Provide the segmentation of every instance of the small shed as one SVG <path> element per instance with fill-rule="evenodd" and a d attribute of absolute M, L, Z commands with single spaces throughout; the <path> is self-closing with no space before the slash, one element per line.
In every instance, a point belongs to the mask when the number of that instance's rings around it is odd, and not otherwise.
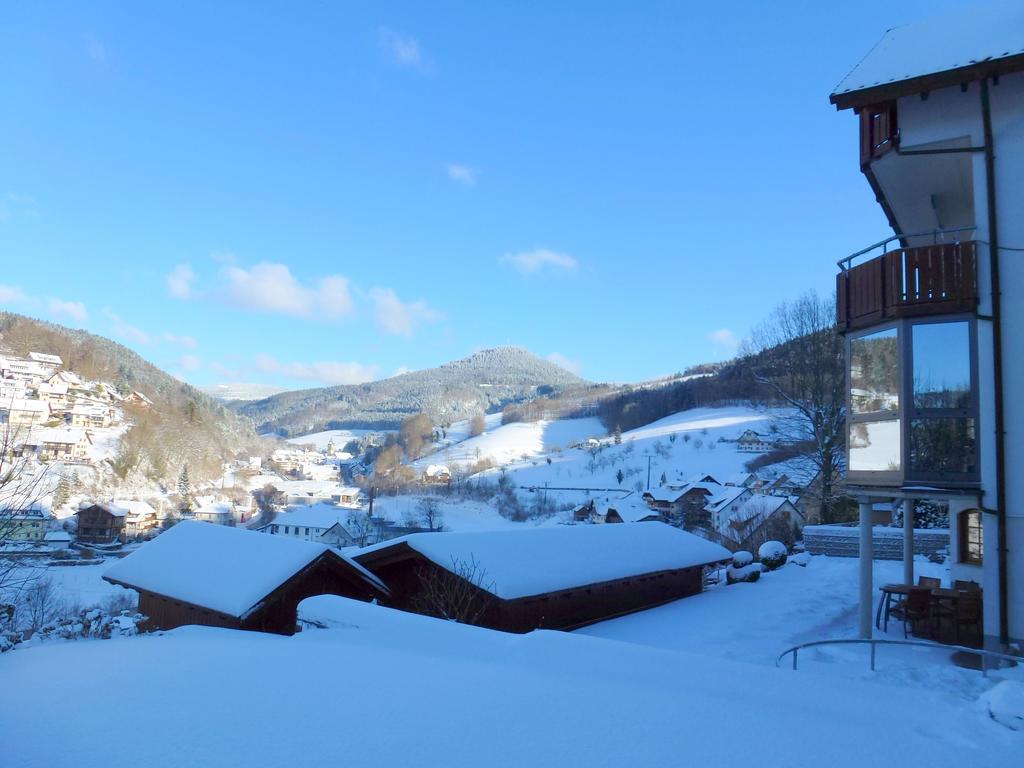
<path fill-rule="evenodd" d="M 210 525 L 195 521 L 183 521 L 109 568 L 102 577 L 107 581 L 138 591 L 140 613 L 148 617 L 150 628 L 165 629 L 194 624 L 286 634 L 295 632 L 298 602 L 313 595 L 334 594 L 366 601 L 386 597 L 389 591 L 379 579 L 358 564 L 323 545 L 229 527 Z"/>
<path fill-rule="evenodd" d="M 408 611 L 439 616 L 512 632 L 526 632 L 537 628 L 572 629 L 702 592 L 704 566 L 729 559 L 730 553 L 722 546 L 656 521 L 641 524 L 565 526 L 471 533 L 422 533 L 409 535 L 360 550 L 353 557 L 387 583 L 392 592 L 384 604 Z"/>

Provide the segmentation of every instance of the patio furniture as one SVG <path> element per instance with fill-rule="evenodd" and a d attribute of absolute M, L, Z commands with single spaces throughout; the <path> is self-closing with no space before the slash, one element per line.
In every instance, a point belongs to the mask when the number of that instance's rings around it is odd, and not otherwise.
<path fill-rule="evenodd" d="M 885 631 L 887 631 L 888 620 L 893 610 L 892 599 L 894 595 L 897 597 L 897 606 L 902 601 L 913 587 L 909 585 L 899 584 L 886 584 L 878 588 L 882 593 L 876 613 L 876 618 L 875 625 L 876 629 L 881 628 L 882 616 L 884 612 L 885 620 Z"/>
<path fill-rule="evenodd" d="M 930 589 L 941 588 L 941 579 L 934 577 L 920 576 L 918 580 L 918 587 L 926 587 Z"/>
<path fill-rule="evenodd" d="M 956 637 L 959 642 L 961 627 L 967 626 L 976 628 L 977 634 L 981 634 L 982 612 L 982 600 L 980 590 L 961 590 L 957 606 L 956 625 Z"/>
<path fill-rule="evenodd" d="M 955 580 L 954 583 L 954 589 L 962 591 L 974 591 L 981 592 L 981 587 L 977 582 L 973 581 Z"/>
<path fill-rule="evenodd" d="M 931 591 L 933 635 L 940 631 L 943 619 L 949 619 L 955 632 L 958 622 L 959 603 L 961 592 L 956 589 L 935 588 Z"/>
<path fill-rule="evenodd" d="M 925 587 L 911 587 L 905 599 L 891 609 L 891 614 L 902 620 L 905 639 L 908 635 L 907 626 L 911 626 L 912 631 L 916 634 L 916 623 L 931 619 L 931 604 L 932 590 Z"/>

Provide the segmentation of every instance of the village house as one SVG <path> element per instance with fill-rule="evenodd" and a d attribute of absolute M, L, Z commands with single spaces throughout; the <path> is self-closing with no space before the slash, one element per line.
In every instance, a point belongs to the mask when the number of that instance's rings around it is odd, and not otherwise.
<path fill-rule="evenodd" d="M 1024 639 L 1024 442 L 1024 401 L 1017 395 L 1024 387 L 1024 303 L 1015 298 L 1024 287 L 1024 261 L 1016 250 L 1024 247 L 1024 59 L 1017 44 L 1009 45 L 1024 18 L 1017 3 L 967 8 L 961 13 L 890 29 L 837 86 L 829 99 L 840 110 L 853 110 L 859 123 L 860 167 L 894 234 L 837 262 L 837 321 L 846 343 L 848 380 L 847 425 L 847 491 L 858 500 L 860 523 L 860 634 L 871 637 L 873 598 L 873 504 L 889 500 L 911 510 L 916 499 L 948 503 L 950 518 L 951 579 L 980 585 L 985 644 L 1002 648 Z M 913 514 L 904 514 L 903 583 L 915 583 Z"/>
<path fill-rule="evenodd" d="M 297 605 L 305 598 L 322 594 L 333 594 L 365 601 L 384 598 L 389 594 L 384 584 L 367 570 L 324 545 L 261 534 L 237 528 L 210 525 L 184 520 L 108 568 L 103 576 L 104 580 L 139 592 L 139 612 L 147 617 L 150 629 L 167 629 L 194 624 L 291 635 L 296 631 Z"/>
<path fill-rule="evenodd" d="M 34 352 L 29 352 L 28 356 L 30 361 L 51 372 L 63 367 L 63 361 L 61 357 L 57 355 Z"/>
<path fill-rule="evenodd" d="M 68 385 L 62 382 L 51 384 L 47 381 L 43 381 L 36 385 L 35 390 L 37 399 L 41 400 L 50 404 L 53 411 L 63 411 L 67 405 L 69 390 Z"/>
<path fill-rule="evenodd" d="M 387 583 L 391 592 L 383 604 L 404 610 L 442 616 L 447 607 L 437 596 L 457 594 L 460 602 L 474 607 L 471 623 L 511 632 L 527 632 L 536 628 L 572 629 L 619 615 L 644 609 L 703 591 L 703 568 L 731 557 L 725 548 L 660 522 L 640 524 L 563 526 L 471 533 L 418 533 L 362 549 L 354 558 Z"/>
<path fill-rule="evenodd" d="M 119 541 L 123 541 L 125 526 L 128 510 L 111 502 L 105 502 L 86 505 L 82 506 L 76 514 L 78 522 L 76 537 L 79 542 L 95 544 L 112 544 Z"/>
<path fill-rule="evenodd" d="M 738 505 L 735 511 L 719 518 L 720 524 L 717 530 L 723 544 L 733 550 L 743 549 L 755 552 L 759 546 L 769 540 L 780 540 L 790 543 L 798 539 L 805 523 L 803 515 L 799 512 L 792 499 L 784 497 L 755 493 Z"/>
<path fill-rule="evenodd" d="M 19 380 L 29 385 L 35 385 L 51 375 L 51 370 L 33 361 L 10 357 L 1 357 L 0 362 L 0 377 Z"/>
<path fill-rule="evenodd" d="M 56 550 L 65 550 L 69 548 L 72 540 L 71 534 L 64 530 L 54 530 L 46 532 L 44 539 L 44 543 L 49 547 Z"/>
<path fill-rule="evenodd" d="M 746 429 L 736 441 L 737 449 L 742 452 L 765 452 L 771 450 L 772 446 L 767 437 L 752 429 Z"/>
<path fill-rule="evenodd" d="M 326 532 L 339 525 L 344 529 L 353 510 L 344 509 L 328 502 L 311 505 L 300 505 L 279 514 L 269 523 L 259 528 L 260 531 L 274 535 L 280 535 L 310 541 L 319 541 Z"/>
<path fill-rule="evenodd" d="M 664 522 L 664 515 L 658 510 L 652 507 L 644 498 L 631 493 L 615 498 L 606 497 L 592 500 L 574 511 L 574 521 L 592 523 L 624 523 L 660 521 Z"/>
<path fill-rule="evenodd" d="M 144 407 L 151 407 L 153 404 L 152 400 L 143 393 L 137 390 L 133 390 L 121 400 L 123 403 Z"/>
<path fill-rule="evenodd" d="M 37 505 L 27 508 L 12 510 L 5 512 L 4 518 L 0 523 L 0 540 L 11 542 L 43 542 L 46 533 L 47 519 L 42 510 Z"/>
<path fill-rule="evenodd" d="M 198 507 L 193 513 L 194 520 L 203 522 L 226 526 L 232 526 L 236 523 L 232 504 L 227 502 L 214 502 Z"/>
<path fill-rule="evenodd" d="M 35 453 L 40 461 L 47 462 L 53 461 L 80 462 L 87 460 L 92 441 L 87 431 L 66 427 L 35 427 L 27 433 L 20 443 L 23 454 L 27 452 Z"/>
<path fill-rule="evenodd" d="M 451 472 L 447 466 L 443 465 L 431 464 L 423 471 L 423 482 L 431 484 L 450 484 L 452 477 Z"/>
<path fill-rule="evenodd" d="M 77 403 L 68 411 L 67 418 L 70 426 L 84 428 L 102 428 L 109 427 L 112 421 L 110 408 L 102 405 L 90 405 Z"/>
<path fill-rule="evenodd" d="M 127 510 L 125 522 L 125 533 L 128 538 L 136 538 L 154 535 L 160 525 L 160 520 L 157 510 L 146 501 L 131 499 L 115 499 L 113 503 L 117 506 Z"/>
<path fill-rule="evenodd" d="M 41 400 L 31 399 L 17 399 L 0 405 L 0 413 L 8 427 L 15 428 L 31 427 L 43 424 L 51 418 L 51 409 L 49 403 Z"/>
<path fill-rule="evenodd" d="M 9 405 L 12 400 L 19 400 L 26 399 L 28 392 L 27 385 L 23 381 L 16 379 L 0 378 L 0 406 L 4 406 Z"/>

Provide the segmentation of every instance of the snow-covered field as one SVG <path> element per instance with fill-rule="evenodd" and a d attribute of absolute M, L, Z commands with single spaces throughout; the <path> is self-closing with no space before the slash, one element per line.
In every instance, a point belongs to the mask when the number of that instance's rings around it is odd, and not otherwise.
<path fill-rule="evenodd" d="M 0 720 L 5 724 L 4 763 L 25 768 L 118 768 L 122 766 L 332 766 L 340 764 L 387 766 L 547 766 L 816 765 L 824 761 L 834 768 L 869 765 L 928 766 L 1018 766 L 1024 737 L 992 721 L 980 705 L 969 704 L 957 695 L 818 675 L 732 661 L 717 656 L 575 634 L 541 631 L 519 636 L 459 625 L 332 597 L 307 599 L 300 614 L 324 626 L 290 637 L 196 627 L 127 639 L 67 642 L 21 649 L 0 656 L 0 676 L 17 695 L 0 699 Z M 74 711 L 39 739 L 39 712 Z M 706 599 L 718 599 L 724 612 L 732 609 L 728 596 L 715 590 Z M 116 741 L 96 740 L 118 722 Z M 700 626 L 689 626 L 686 633 L 700 635 Z M 694 599 L 677 604 L 683 611 Z"/>
<path fill-rule="evenodd" d="M 329 430 L 310 434 L 288 439 L 287 442 L 294 445 L 311 445 L 317 450 L 324 450 L 329 442 L 333 441 L 336 447 L 340 450 L 351 440 L 358 439 L 370 434 L 374 434 L 375 430 L 357 429 L 342 429 L 340 430 Z"/>
<path fill-rule="evenodd" d="M 744 470 L 745 464 L 757 455 L 738 451 L 733 441 L 748 428 L 768 434 L 773 414 L 748 407 L 694 409 L 677 413 L 642 427 L 622 433 L 621 444 L 615 444 L 613 437 L 603 437 L 599 449 L 578 448 L 537 453 L 525 459 L 515 457 L 504 466 L 486 471 L 480 475 L 494 480 L 500 472 L 505 472 L 516 486 L 554 489 L 548 492 L 551 498 L 565 504 L 583 503 L 589 497 L 585 489 L 618 489 L 637 492 L 647 487 L 648 458 L 650 463 L 651 488 L 657 489 L 664 474 L 667 483 L 683 482 L 699 474 L 710 473 L 720 481 Z M 495 434 L 513 427 L 526 427 L 531 425 L 513 424 L 502 427 Z M 578 429 L 576 439 L 587 431 Z M 620 470 L 624 476 L 621 482 L 618 477 Z"/>
<path fill-rule="evenodd" d="M 565 449 L 570 443 L 606 436 L 606 430 L 597 418 L 587 418 L 531 422 L 520 422 L 501 425 L 501 414 L 491 414 L 485 418 L 486 428 L 483 434 L 469 438 L 469 422 L 456 422 L 447 432 L 447 438 L 437 450 L 413 463 L 414 468 L 421 471 L 431 464 L 462 465 L 472 464 L 479 459 L 490 459 L 500 466 L 526 459 L 535 459 L 555 449 Z"/>
<path fill-rule="evenodd" d="M 461 532 L 473 532 L 493 530 L 516 530 L 533 525 L 554 525 L 561 523 L 561 518 L 553 517 L 535 521 L 515 522 L 501 516 L 492 504 L 480 501 L 468 500 L 453 500 L 443 496 L 434 496 L 440 504 L 441 516 L 440 522 L 446 530 Z M 418 513 L 417 508 L 423 496 L 402 495 L 391 497 L 378 497 L 374 503 L 374 516 L 379 515 L 390 521 L 398 523 L 408 519 L 415 519 Z"/>

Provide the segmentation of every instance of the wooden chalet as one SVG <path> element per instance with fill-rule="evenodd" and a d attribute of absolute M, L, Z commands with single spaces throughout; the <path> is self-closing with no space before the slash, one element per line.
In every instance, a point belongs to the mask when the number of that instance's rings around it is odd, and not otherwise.
<path fill-rule="evenodd" d="M 111 544 L 123 538 L 128 510 L 113 503 L 97 503 L 81 507 L 76 514 L 78 522 L 77 533 L 77 540 L 82 543 L 105 544 Z"/>
<path fill-rule="evenodd" d="M 363 549 L 354 558 L 388 584 L 391 594 L 383 601 L 386 605 L 408 611 L 453 619 L 510 632 L 527 632 L 537 628 L 572 629 L 682 598 L 703 591 L 703 567 L 731 557 L 725 548 L 660 522 L 641 524 L 561 526 L 513 531 L 414 534 Z M 448 611 L 450 601 L 471 609 Z"/>
<path fill-rule="evenodd" d="M 305 598 L 322 594 L 332 594 L 366 601 L 385 598 L 389 593 L 381 581 L 362 567 L 325 546 L 236 528 L 182 521 L 107 570 L 103 577 L 107 581 L 139 592 L 139 608 L 151 629 L 167 629 L 194 624 L 289 635 L 296 631 L 297 605 Z"/>

